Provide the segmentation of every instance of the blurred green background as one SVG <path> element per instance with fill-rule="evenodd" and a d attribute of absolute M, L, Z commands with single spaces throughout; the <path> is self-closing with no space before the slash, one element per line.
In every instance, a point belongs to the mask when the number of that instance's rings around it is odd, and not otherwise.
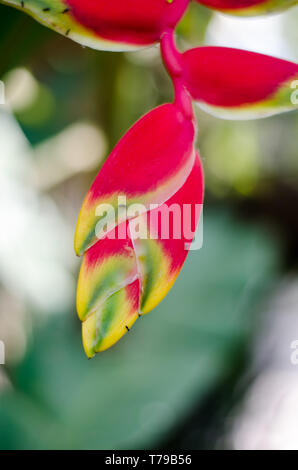
<path fill-rule="evenodd" d="M 138 118 L 153 107 L 172 98 L 171 84 L 161 64 L 158 46 L 133 53 L 108 53 L 86 49 L 48 30 L 21 13 L 0 5 L 0 78 L 4 83 L 7 106 L 0 106 L 0 339 L 5 343 L 6 363 L 0 366 L 0 449 L 197 449 L 298 448 L 298 367 L 291 358 L 293 341 L 298 340 L 298 154 L 297 145 L 298 113 L 291 113 L 259 121 L 222 121 L 197 110 L 199 126 L 198 143 L 206 174 L 206 195 L 204 211 L 204 244 L 201 250 L 192 252 L 174 288 L 158 308 L 138 322 L 130 333 L 113 348 L 88 362 L 81 347 L 80 324 L 75 311 L 75 284 L 80 263 L 73 253 L 73 235 L 80 206 L 93 178 L 115 143 Z M 234 19 L 212 14 L 205 8 L 193 4 L 178 29 L 181 49 L 202 43 L 248 48 L 294 60 L 298 58 L 297 7 L 287 13 L 259 19 Z"/>

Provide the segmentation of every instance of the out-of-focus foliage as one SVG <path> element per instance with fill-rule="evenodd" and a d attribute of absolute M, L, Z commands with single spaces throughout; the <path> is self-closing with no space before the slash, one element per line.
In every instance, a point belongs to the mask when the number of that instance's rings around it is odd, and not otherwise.
<path fill-rule="evenodd" d="M 0 448 L 147 448 L 160 445 L 199 400 L 203 400 L 233 369 L 241 359 L 240 352 L 252 333 L 255 321 L 255 300 L 273 277 L 276 263 L 274 247 L 264 234 L 234 220 L 223 210 L 209 210 L 204 219 L 204 248 L 190 256 L 176 287 L 154 313 L 144 317 L 136 324 L 127 337 L 97 360 L 87 362 L 80 347 L 79 331 L 70 315 L 52 319 L 36 332 L 35 339 L 21 365 L 10 373 L 15 390 L 2 394 L 0 406 Z"/>

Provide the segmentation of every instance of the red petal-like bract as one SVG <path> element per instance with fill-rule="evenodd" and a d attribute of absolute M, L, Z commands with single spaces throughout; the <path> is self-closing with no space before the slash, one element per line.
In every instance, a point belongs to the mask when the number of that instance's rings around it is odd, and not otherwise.
<path fill-rule="evenodd" d="M 292 97 L 294 91 L 293 84 L 298 78 L 298 65 L 290 62 L 261 54 L 231 48 L 219 47 L 201 47 L 185 52 L 182 56 L 183 70 L 185 83 L 193 98 L 212 112 L 222 117 L 242 118 L 261 117 L 294 109 L 296 105 Z"/>
<path fill-rule="evenodd" d="M 190 119 L 185 118 L 182 112 L 173 104 L 165 104 L 148 113 L 134 125 L 120 141 L 110 155 L 92 185 L 83 204 L 77 226 L 75 241 L 75 247 L 77 254 L 82 254 L 104 234 L 100 228 L 102 210 L 107 203 L 114 211 L 109 220 L 109 228 L 112 229 L 116 224 L 114 213 L 118 216 L 119 212 L 119 197 L 124 198 L 127 205 L 140 204 L 147 210 L 151 204 L 161 204 L 168 200 L 185 181 L 192 169 L 195 157 L 194 145 L 195 129 L 194 122 Z"/>
<path fill-rule="evenodd" d="M 83 341 L 86 354 L 90 357 L 112 346 L 130 329 L 139 316 L 152 310 L 166 295 L 174 283 L 186 259 L 198 223 L 203 201 L 203 173 L 198 155 L 190 174 L 185 182 L 168 201 L 161 206 L 131 220 L 123 223 L 100 240 L 85 253 L 78 282 L 77 299 L 78 314 L 83 323 L 82 327 Z M 120 233 L 126 235 L 119 240 Z"/>
<path fill-rule="evenodd" d="M 189 0 L 176 0 L 172 1 L 166 0 L 65 0 L 71 9 L 71 13 L 74 18 L 85 27 L 92 30 L 101 37 L 115 42 L 122 43 L 142 45 L 147 45 L 159 41 L 161 35 L 167 28 L 175 26 L 182 16 L 188 4 Z"/>
<path fill-rule="evenodd" d="M 152 310 L 165 296 L 175 281 L 185 260 L 197 226 L 203 200 L 203 173 L 199 158 L 194 149 L 194 124 L 191 116 L 186 116 L 173 104 L 166 104 L 148 113 L 123 137 L 109 157 L 93 184 L 83 205 L 78 224 L 75 244 L 78 253 L 85 253 L 78 282 L 77 301 L 78 314 L 83 323 L 83 342 L 86 353 L 89 357 L 110 347 L 126 333 L 139 316 Z M 95 209 L 102 206 L 108 212 L 110 206 L 116 214 L 119 209 L 117 199 L 126 197 L 127 211 L 120 217 L 121 223 L 115 218 L 108 227 L 95 232 L 100 217 Z M 138 207 L 133 216 L 129 211 L 134 206 Z"/>
<path fill-rule="evenodd" d="M 0 0 L 0 2 L 22 10 L 27 13 L 46 26 L 58 32 L 83 45 L 97 49 L 118 51 L 125 50 L 131 50 L 153 44 L 159 41 L 164 31 L 169 28 L 174 28 L 186 10 L 189 0 L 55 0 Z"/>
<path fill-rule="evenodd" d="M 246 15 L 246 16 L 262 14 L 269 13 L 276 11 L 283 10 L 297 4 L 297 0 L 194 0 L 199 3 L 210 8 L 218 10 L 226 13 L 240 15 Z"/>

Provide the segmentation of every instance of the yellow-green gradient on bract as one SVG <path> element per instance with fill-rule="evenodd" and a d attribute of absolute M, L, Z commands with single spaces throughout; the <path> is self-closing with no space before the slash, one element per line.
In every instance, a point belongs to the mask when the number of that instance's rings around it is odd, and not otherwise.
<path fill-rule="evenodd" d="M 99 241 L 86 252 L 81 266 L 77 289 L 77 309 L 79 317 L 82 321 L 110 296 L 121 288 L 133 282 L 137 277 L 137 266 L 133 247 L 130 239 L 116 239 L 118 233 L 112 232 L 109 237 Z M 125 231 L 127 223 L 123 223 L 123 228 Z"/>
<path fill-rule="evenodd" d="M 112 295 L 93 313 L 83 322 L 82 327 L 83 346 L 87 356 L 92 357 L 97 353 L 106 350 L 115 344 L 123 335 L 127 333 L 139 316 L 138 310 L 139 292 L 139 281 L 135 282 L 121 289 Z"/>

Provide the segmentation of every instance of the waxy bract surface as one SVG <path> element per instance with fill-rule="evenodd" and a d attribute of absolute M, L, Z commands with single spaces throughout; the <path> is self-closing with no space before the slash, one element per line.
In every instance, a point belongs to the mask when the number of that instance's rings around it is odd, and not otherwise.
<path fill-rule="evenodd" d="M 297 105 L 294 95 L 298 77 L 298 65 L 290 62 L 261 54 L 231 48 L 217 47 L 200 47 L 183 53 L 183 70 L 185 82 L 193 98 L 205 109 L 218 117 L 236 119 L 257 118 L 295 109 Z"/>
<path fill-rule="evenodd" d="M 185 182 L 170 199 L 158 208 L 121 224 L 96 243 L 85 253 L 80 273 L 77 292 L 77 310 L 81 320 L 84 349 L 89 357 L 110 347 L 129 331 L 136 320 L 143 314 L 148 313 L 162 301 L 174 283 L 186 259 L 200 217 L 203 199 L 203 173 L 198 154 L 190 174 Z M 137 237 L 139 225 L 143 227 L 146 237 Z M 180 213 L 180 217 L 174 219 L 172 211 Z M 123 239 L 114 238 L 120 235 L 127 234 Z M 163 228 L 169 232 L 163 237 Z M 175 238 L 178 229 L 180 236 Z"/>
<path fill-rule="evenodd" d="M 82 44 L 96 49 L 117 51 L 126 50 L 131 50 L 157 43 L 165 29 L 174 27 L 181 18 L 188 5 L 189 0 L 176 0 L 172 1 L 166 0 L 24 0 L 0 0 L 0 2 L 17 8 L 27 13 L 46 26 Z"/>
<path fill-rule="evenodd" d="M 194 122 L 190 119 L 186 119 L 180 110 L 173 104 L 165 104 L 153 110 L 137 122 L 120 141 L 110 155 L 92 185 L 83 205 L 79 218 L 76 232 L 75 243 L 76 253 L 80 255 L 93 244 L 101 235 L 99 227 L 100 217 L 95 214 L 104 204 L 108 204 L 114 208 L 114 212 L 118 215 L 118 196 L 125 197 L 127 204 L 138 203 L 144 205 L 147 210 L 151 204 L 161 204 L 168 200 L 185 181 L 193 167 L 195 156 L 194 144 L 195 132 Z M 111 228 L 116 224 L 111 219 Z"/>
<path fill-rule="evenodd" d="M 83 343 L 87 355 L 91 356 L 110 347 L 126 333 L 139 316 L 152 310 L 166 295 L 175 281 L 184 263 L 198 223 L 203 199 L 203 173 L 199 158 L 194 149 L 195 128 L 192 118 L 188 118 L 173 104 L 166 104 L 150 112 L 134 125 L 120 141 L 106 161 L 90 189 L 82 208 L 78 223 L 75 243 L 78 254 L 84 254 L 78 285 L 77 306 L 79 316 L 83 323 Z M 106 218 L 101 230 L 97 229 L 101 218 L 97 208 L 112 208 L 115 214 L 119 212 L 118 196 L 125 196 L 127 205 L 126 220 L 120 222 L 113 218 L 107 230 Z M 145 205 L 140 214 L 129 216 L 129 206 L 136 203 Z M 139 225 L 144 229 L 140 237 Z"/>

